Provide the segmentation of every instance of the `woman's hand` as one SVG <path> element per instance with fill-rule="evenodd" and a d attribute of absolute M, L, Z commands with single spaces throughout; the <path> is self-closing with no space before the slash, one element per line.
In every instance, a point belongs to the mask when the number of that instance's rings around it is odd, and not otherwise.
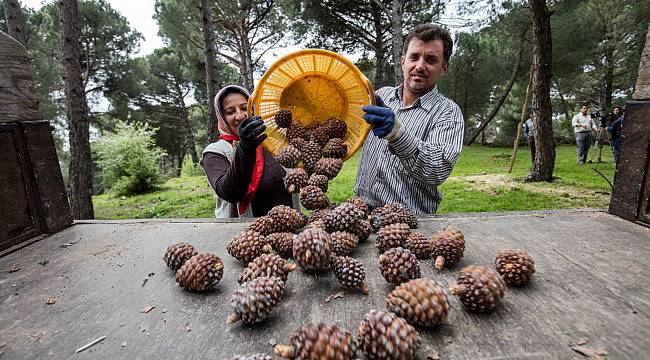
<path fill-rule="evenodd" d="M 240 141 L 239 145 L 244 152 L 251 153 L 255 152 L 257 147 L 266 139 L 267 135 L 262 133 L 266 130 L 266 126 L 260 116 L 254 116 L 246 119 L 239 124 L 239 133 Z"/>

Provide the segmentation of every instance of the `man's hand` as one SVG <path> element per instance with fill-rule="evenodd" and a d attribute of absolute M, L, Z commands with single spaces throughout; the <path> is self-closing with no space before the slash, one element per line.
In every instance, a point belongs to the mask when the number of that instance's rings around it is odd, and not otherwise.
<path fill-rule="evenodd" d="M 392 109 L 386 106 L 380 96 L 376 95 L 376 106 L 372 105 L 365 106 L 362 108 L 365 113 L 364 118 L 365 121 L 373 126 L 372 130 L 375 136 L 383 138 L 390 134 L 394 127 L 395 123 L 395 114 Z"/>
<path fill-rule="evenodd" d="M 239 133 L 240 141 L 239 145 L 244 152 L 251 153 L 255 152 L 257 147 L 266 139 L 267 135 L 262 133 L 267 129 L 263 121 L 260 116 L 253 116 L 255 117 L 250 117 L 241 122 L 239 126 Z"/>

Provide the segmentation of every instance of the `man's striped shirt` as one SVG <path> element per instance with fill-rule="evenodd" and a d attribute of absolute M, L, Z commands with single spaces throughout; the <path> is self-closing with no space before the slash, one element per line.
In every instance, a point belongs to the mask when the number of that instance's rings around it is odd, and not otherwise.
<path fill-rule="evenodd" d="M 390 142 L 369 134 L 364 143 L 360 162 L 356 177 L 355 192 L 372 207 L 380 207 L 387 203 L 401 203 L 418 214 L 432 214 L 436 212 L 442 197 L 437 188 L 450 174 L 462 148 L 464 121 L 459 107 L 451 100 L 443 96 L 435 88 L 415 101 L 413 105 L 405 107 L 402 101 L 402 86 L 381 88 L 376 92 L 393 111 L 405 130 L 402 136 Z"/>

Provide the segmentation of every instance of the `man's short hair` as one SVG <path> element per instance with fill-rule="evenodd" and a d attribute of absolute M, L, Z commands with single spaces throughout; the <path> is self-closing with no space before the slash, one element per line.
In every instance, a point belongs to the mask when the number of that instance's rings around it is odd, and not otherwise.
<path fill-rule="evenodd" d="M 580 104 L 580 108 L 584 107 L 582 106 L 589 108 L 589 103 L 585 102 L 584 102 Z"/>
<path fill-rule="evenodd" d="M 453 43 L 450 32 L 445 28 L 438 25 L 428 23 L 426 24 L 422 24 L 417 26 L 409 32 L 403 44 L 402 55 L 406 55 L 411 40 L 415 38 L 425 42 L 436 40 L 441 40 L 443 44 L 443 58 L 445 63 L 448 63 L 452 53 L 453 47 Z"/>

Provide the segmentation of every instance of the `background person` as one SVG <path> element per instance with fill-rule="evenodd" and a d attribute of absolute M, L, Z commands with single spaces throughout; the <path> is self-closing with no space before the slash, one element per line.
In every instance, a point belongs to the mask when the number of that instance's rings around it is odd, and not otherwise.
<path fill-rule="evenodd" d="M 573 117 L 572 124 L 576 138 L 576 146 L 577 160 L 578 164 L 583 164 L 586 162 L 589 149 L 592 139 L 592 130 L 598 130 L 589 114 L 588 116 L 588 104 L 584 103 L 581 105 L 580 112 Z"/>

